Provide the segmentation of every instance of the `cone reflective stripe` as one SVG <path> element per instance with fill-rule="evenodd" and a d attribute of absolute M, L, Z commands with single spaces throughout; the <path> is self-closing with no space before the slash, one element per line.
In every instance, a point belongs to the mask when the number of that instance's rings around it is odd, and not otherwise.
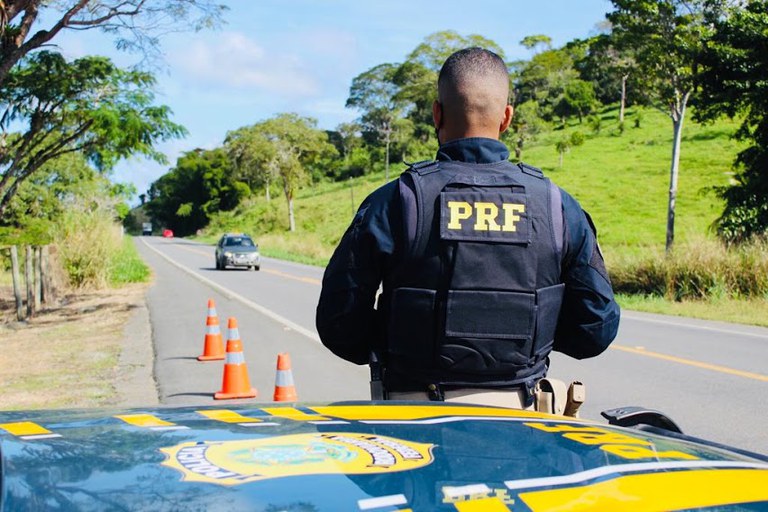
<path fill-rule="evenodd" d="M 258 391 L 250 386 L 243 350 L 236 319 L 232 316 L 228 321 L 228 336 L 222 386 L 222 390 L 214 394 L 214 399 L 256 398 Z"/>
<path fill-rule="evenodd" d="M 278 354 L 277 367 L 273 400 L 277 402 L 282 402 L 287 401 L 294 402 L 298 400 L 291 368 L 290 357 L 288 353 Z"/>
<path fill-rule="evenodd" d="M 201 361 L 221 360 L 225 358 L 224 347 L 218 317 L 213 299 L 208 299 L 208 311 L 206 321 L 206 330 L 203 354 L 196 358 Z"/>

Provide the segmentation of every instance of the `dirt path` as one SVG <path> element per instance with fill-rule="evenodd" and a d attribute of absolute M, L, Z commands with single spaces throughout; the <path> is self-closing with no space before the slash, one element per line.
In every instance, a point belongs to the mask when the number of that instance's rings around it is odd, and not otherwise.
<path fill-rule="evenodd" d="M 59 308 L 43 311 L 27 322 L 16 322 L 10 290 L 4 290 L 0 304 L 2 319 L 0 327 L 0 381 L 3 391 L 0 395 L 0 410 L 116 406 L 150 406 L 159 403 L 152 373 L 153 357 L 150 325 L 145 300 L 147 284 L 134 284 L 117 289 L 86 293 L 66 297 Z"/>

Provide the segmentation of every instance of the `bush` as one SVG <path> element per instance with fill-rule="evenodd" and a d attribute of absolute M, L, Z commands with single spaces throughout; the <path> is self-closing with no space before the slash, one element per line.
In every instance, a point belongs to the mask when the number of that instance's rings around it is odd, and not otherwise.
<path fill-rule="evenodd" d="M 58 221 L 55 238 L 59 249 L 60 260 L 71 285 L 76 288 L 105 288 L 109 282 L 110 266 L 113 254 L 119 251 L 121 244 L 121 228 L 115 221 L 110 208 L 95 201 L 83 201 L 69 206 Z"/>
<path fill-rule="evenodd" d="M 626 258 L 612 263 L 610 270 L 615 292 L 622 293 L 661 296 L 673 300 L 700 299 L 730 297 L 735 298 L 753 298 L 768 297 L 768 244 L 761 242 L 731 248 L 714 241 L 703 241 L 677 247 L 669 258 L 660 253 L 648 256 Z"/>

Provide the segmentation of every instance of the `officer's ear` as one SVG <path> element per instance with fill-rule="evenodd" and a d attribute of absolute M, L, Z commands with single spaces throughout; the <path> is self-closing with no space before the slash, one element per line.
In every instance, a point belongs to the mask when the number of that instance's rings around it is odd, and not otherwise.
<path fill-rule="evenodd" d="M 434 127 L 437 129 L 441 128 L 443 120 L 443 116 L 442 105 L 437 99 L 433 103 L 432 108 Z"/>
<path fill-rule="evenodd" d="M 504 112 L 504 116 L 500 124 L 499 129 L 499 134 L 504 133 L 509 127 L 513 118 L 514 110 L 513 106 L 508 104 L 505 108 Z"/>
<path fill-rule="evenodd" d="M 433 121 L 434 124 L 436 137 L 438 141 L 438 144 L 440 144 L 440 136 L 439 132 L 443 122 L 443 115 L 442 104 L 438 100 L 434 100 L 432 105 Z"/>

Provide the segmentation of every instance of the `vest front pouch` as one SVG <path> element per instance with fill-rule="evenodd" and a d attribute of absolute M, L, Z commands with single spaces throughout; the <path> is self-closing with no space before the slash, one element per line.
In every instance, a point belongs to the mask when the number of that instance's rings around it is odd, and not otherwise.
<path fill-rule="evenodd" d="M 454 371 L 474 374 L 497 374 L 518 369 L 527 364 L 529 355 L 533 350 L 533 337 L 537 307 L 534 294 L 503 291 L 449 290 L 447 297 L 446 321 L 444 338 L 438 350 L 439 359 L 441 367 Z"/>

